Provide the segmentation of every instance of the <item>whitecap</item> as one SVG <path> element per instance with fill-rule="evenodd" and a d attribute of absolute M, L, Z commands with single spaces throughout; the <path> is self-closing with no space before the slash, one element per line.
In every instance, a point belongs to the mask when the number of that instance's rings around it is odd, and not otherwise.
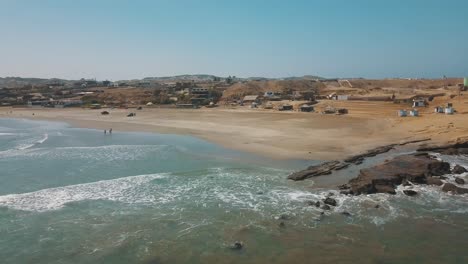
<path fill-rule="evenodd" d="M 86 200 L 106 200 L 130 203 L 137 202 L 150 202 L 154 201 L 154 197 L 138 191 L 136 188 L 153 180 L 165 177 L 161 174 L 149 174 L 143 175 L 132 176 L 109 180 L 105 180 L 89 183 L 50 188 L 28 193 L 16 194 L 11 194 L 0 196 L 0 206 L 4 206 L 13 209 L 27 211 L 32 211 L 41 212 L 60 209 L 68 203 Z"/>

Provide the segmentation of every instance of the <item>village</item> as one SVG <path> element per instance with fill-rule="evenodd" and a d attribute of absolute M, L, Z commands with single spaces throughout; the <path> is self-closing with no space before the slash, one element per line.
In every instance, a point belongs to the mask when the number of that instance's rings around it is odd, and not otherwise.
<path fill-rule="evenodd" d="M 197 109 L 203 107 L 209 108 L 248 109 L 260 111 L 280 111 L 313 112 L 325 114 L 347 114 L 358 102 L 377 103 L 394 103 L 397 115 L 401 117 L 421 115 L 418 108 L 431 106 L 436 113 L 455 114 L 451 99 L 460 100 L 463 92 L 468 90 L 468 78 L 463 79 L 447 78 L 436 80 L 412 79 L 391 79 L 377 80 L 355 79 L 326 79 L 309 77 L 279 80 L 257 79 L 243 79 L 230 76 L 226 78 L 201 75 L 188 75 L 163 78 L 148 78 L 141 80 L 110 82 L 91 79 L 83 79 L 76 81 L 70 81 L 54 79 L 37 79 L 33 80 L 6 78 L 0 83 L 0 105 L 10 107 L 51 108 L 77 107 L 90 109 L 113 108 L 135 108 L 140 110 L 145 107 Z"/>

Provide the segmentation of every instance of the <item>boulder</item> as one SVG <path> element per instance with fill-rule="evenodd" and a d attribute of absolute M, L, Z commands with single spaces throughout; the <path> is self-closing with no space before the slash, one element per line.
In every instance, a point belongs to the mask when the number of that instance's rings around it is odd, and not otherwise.
<path fill-rule="evenodd" d="M 324 204 L 321 209 L 326 210 L 331 210 L 331 207 L 329 205 L 325 204 Z"/>
<path fill-rule="evenodd" d="M 337 204 L 336 200 L 332 198 L 328 197 L 322 201 L 327 205 L 336 206 Z"/>
<path fill-rule="evenodd" d="M 467 172 L 468 170 L 463 167 L 459 165 L 456 165 L 452 171 L 453 174 L 461 174 Z"/>
<path fill-rule="evenodd" d="M 349 212 L 345 211 L 340 213 L 343 215 L 349 217 L 351 217 L 351 214 Z"/>
<path fill-rule="evenodd" d="M 234 250 L 241 250 L 243 247 L 243 243 L 239 241 L 237 241 L 233 243 L 230 248 Z"/>
<path fill-rule="evenodd" d="M 450 183 L 446 183 L 442 188 L 442 191 L 447 192 L 452 192 L 454 194 L 463 194 L 468 193 L 468 189 L 459 187 L 455 185 Z"/>
<path fill-rule="evenodd" d="M 435 177 L 427 177 L 426 179 L 426 183 L 429 185 L 435 185 L 439 186 L 443 185 L 443 184 L 442 180 Z"/>
<path fill-rule="evenodd" d="M 464 179 L 457 177 L 455 177 L 455 182 L 458 184 L 465 184 L 465 183 Z"/>
<path fill-rule="evenodd" d="M 426 154 L 419 154 L 415 155 L 404 155 L 395 157 L 391 160 L 367 169 L 362 169 L 358 177 L 349 181 L 349 184 L 354 195 L 377 193 L 395 193 L 395 187 L 407 181 L 423 184 L 427 182 L 427 177 L 434 176 L 438 176 L 450 173 L 450 167 L 449 163 L 437 160 L 432 158 Z"/>
<path fill-rule="evenodd" d="M 416 191 L 412 190 L 403 190 L 403 193 L 408 196 L 414 196 L 418 194 Z"/>

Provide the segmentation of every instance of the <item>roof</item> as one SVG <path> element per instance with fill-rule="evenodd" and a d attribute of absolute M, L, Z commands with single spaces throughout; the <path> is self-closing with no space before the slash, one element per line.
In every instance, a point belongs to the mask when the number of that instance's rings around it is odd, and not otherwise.
<path fill-rule="evenodd" d="M 246 101 L 253 101 L 257 100 L 258 96 L 259 95 L 249 95 L 245 96 L 243 100 Z"/>

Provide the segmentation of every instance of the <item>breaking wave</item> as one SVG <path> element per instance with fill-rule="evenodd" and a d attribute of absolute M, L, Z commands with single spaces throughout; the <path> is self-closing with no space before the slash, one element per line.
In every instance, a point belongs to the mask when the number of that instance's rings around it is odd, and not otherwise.
<path fill-rule="evenodd" d="M 40 212 L 60 209 L 68 203 L 86 200 L 107 200 L 132 203 L 136 201 L 141 202 L 154 202 L 154 197 L 137 191 L 137 187 L 158 178 L 163 178 L 165 175 L 157 174 L 149 174 L 145 175 L 131 176 L 117 179 L 94 182 L 40 190 L 34 192 L 19 194 L 12 194 L 0 196 L 0 206 L 4 206 L 13 209 L 27 211 L 35 211 Z"/>

